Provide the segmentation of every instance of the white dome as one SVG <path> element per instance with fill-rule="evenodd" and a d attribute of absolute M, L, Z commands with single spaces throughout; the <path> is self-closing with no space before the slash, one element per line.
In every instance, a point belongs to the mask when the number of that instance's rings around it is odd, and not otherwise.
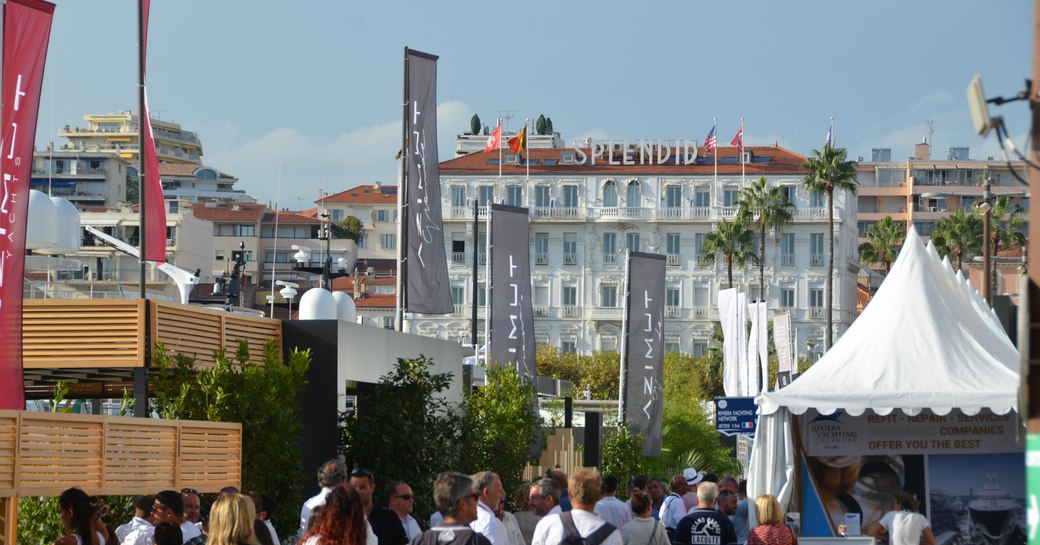
<path fill-rule="evenodd" d="M 56 245 L 52 248 L 46 249 L 46 253 L 61 255 L 65 255 L 79 251 L 81 246 L 82 235 L 79 212 L 71 202 L 61 197 L 50 197 L 55 206 L 56 216 Z"/>
<path fill-rule="evenodd" d="M 43 250 L 57 246 L 58 235 L 57 226 L 57 214 L 54 203 L 45 193 L 30 189 L 27 223 L 26 242 L 26 250 Z"/>
<path fill-rule="evenodd" d="M 356 319 L 356 306 L 350 294 L 338 291 L 333 293 L 337 308 L 337 319 L 343 321 L 354 322 Z"/>
<path fill-rule="evenodd" d="M 318 288 L 312 288 L 304 293 L 300 298 L 299 307 L 299 319 L 304 320 L 333 320 L 337 319 L 337 307 L 336 300 L 330 292 L 324 289 Z"/>

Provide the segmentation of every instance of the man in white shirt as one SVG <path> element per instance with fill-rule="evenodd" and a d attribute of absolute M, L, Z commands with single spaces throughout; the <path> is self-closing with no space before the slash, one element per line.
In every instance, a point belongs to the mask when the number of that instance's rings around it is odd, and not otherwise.
<path fill-rule="evenodd" d="M 531 485 L 529 496 L 529 504 L 534 507 L 535 512 L 538 516 L 543 517 L 552 514 L 560 514 L 562 510 L 559 504 L 562 491 L 558 487 L 555 480 L 548 478 L 544 478 L 539 481 Z"/>
<path fill-rule="evenodd" d="M 119 526 L 115 531 L 117 536 L 123 545 L 151 545 L 153 540 L 154 530 L 150 515 L 155 499 L 155 495 L 146 495 L 139 498 L 135 504 L 135 515 L 130 522 Z"/>
<path fill-rule="evenodd" d="M 604 496 L 595 505 L 595 514 L 605 521 L 610 523 L 616 528 L 620 529 L 632 519 L 632 511 L 629 505 L 619 500 L 616 496 L 618 481 L 617 477 L 612 475 L 608 475 L 603 478 L 603 486 Z"/>
<path fill-rule="evenodd" d="M 505 526 L 495 515 L 495 511 L 503 499 L 504 491 L 500 478 L 495 472 L 483 471 L 472 476 L 476 488 L 480 493 L 478 504 L 477 519 L 470 523 L 470 527 L 475 531 L 483 535 L 494 545 L 509 545 L 508 535 Z"/>
<path fill-rule="evenodd" d="M 156 494 L 151 514 L 155 525 L 165 522 L 172 522 L 180 526 L 182 534 L 182 542 L 185 543 L 201 534 L 201 530 L 193 523 L 185 519 L 184 515 L 183 498 L 179 492 L 172 490 L 165 490 Z"/>
<path fill-rule="evenodd" d="M 687 493 L 688 489 L 687 481 L 685 477 L 681 475 L 674 475 L 670 482 L 670 487 L 671 491 L 664 499 L 660 509 L 660 520 L 664 525 L 670 534 L 674 531 L 681 519 L 686 516 L 688 510 L 683 501 L 682 496 Z"/>
<path fill-rule="evenodd" d="M 412 489 L 408 484 L 401 481 L 396 481 L 391 483 L 387 486 L 386 495 L 389 509 L 394 512 L 401 521 L 403 527 L 409 542 L 423 532 L 417 522 L 411 514 L 414 508 L 414 495 Z"/>
<path fill-rule="evenodd" d="M 301 539 L 306 532 L 309 520 L 312 512 L 314 508 L 325 503 L 325 498 L 334 486 L 347 482 L 347 469 L 345 464 L 337 458 L 325 462 L 318 471 L 318 480 L 321 490 L 314 496 L 308 499 L 302 506 L 300 516 L 300 523 L 297 535 L 297 539 Z"/>
<path fill-rule="evenodd" d="M 619 530 L 594 514 L 593 509 L 602 496 L 602 480 L 595 469 L 583 469 L 572 474 L 568 482 L 568 489 L 572 511 L 548 515 L 539 521 L 535 529 L 531 545 L 560 545 L 571 526 L 588 545 L 622 545 L 622 536 Z"/>

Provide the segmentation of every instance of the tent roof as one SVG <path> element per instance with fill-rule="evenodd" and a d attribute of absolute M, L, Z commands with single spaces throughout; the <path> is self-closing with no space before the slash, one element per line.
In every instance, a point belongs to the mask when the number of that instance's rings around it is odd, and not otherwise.
<path fill-rule="evenodd" d="M 947 262 L 941 261 L 932 246 L 925 247 L 912 227 L 893 268 L 868 306 L 850 328 L 821 359 L 800 377 L 782 390 L 761 394 L 757 400 L 764 415 L 785 407 L 797 415 L 811 408 L 827 415 L 840 409 L 856 416 L 869 409 L 881 415 L 898 408 L 911 415 L 928 408 L 939 415 L 956 408 L 973 415 L 985 407 L 1000 415 L 1017 408 L 1019 354 L 999 325 L 993 313 L 964 277 L 954 272 Z"/>

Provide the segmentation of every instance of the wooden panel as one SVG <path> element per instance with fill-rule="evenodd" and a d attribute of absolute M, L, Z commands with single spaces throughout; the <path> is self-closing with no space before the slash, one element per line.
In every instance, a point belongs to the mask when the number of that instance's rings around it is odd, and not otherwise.
<path fill-rule="evenodd" d="M 89 300 L 26 300 L 23 306 L 23 367 L 30 369 L 100 367 L 140 367 L 144 357 L 144 301 L 139 299 Z"/>
<path fill-rule="evenodd" d="M 238 486 L 241 481 L 241 424 L 224 423 L 13 411 L 0 411 L 0 497 L 35 495 L 57 495 L 70 486 L 79 486 L 89 493 L 106 495 L 152 493 L 161 489 L 177 489 L 187 486 L 206 492 L 216 492 L 225 485 Z"/>

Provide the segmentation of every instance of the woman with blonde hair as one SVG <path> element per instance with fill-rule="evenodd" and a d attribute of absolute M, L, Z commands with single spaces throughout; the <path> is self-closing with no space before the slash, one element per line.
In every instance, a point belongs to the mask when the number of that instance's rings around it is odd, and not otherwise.
<path fill-rule="evenodd" d="M 798 541 L 793 531 L 783 522 L 784 514 L 775 496 L 767 494 L 758 496 L 755 500 L 755 505 L 759 525 L 749 530 L 748 535 L 748 545 L 796 545 Z"/>
<path fill-rule="evenodd" d="M 254 532 L 255 508 L 250 498 L 240 494 L 220 495 L 214 503 L 210 510 L 208 530 L 207 545 L 260 545 Z"/>

